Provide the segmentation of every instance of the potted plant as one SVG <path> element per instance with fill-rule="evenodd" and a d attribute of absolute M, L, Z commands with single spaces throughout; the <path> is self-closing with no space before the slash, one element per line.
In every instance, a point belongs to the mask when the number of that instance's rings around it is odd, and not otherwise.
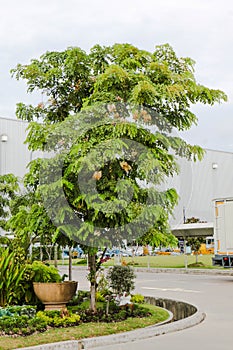
<path fill-rule="evenodd" d="M 62 278 L 56 268 L 52 266 L 48 266 L 40 262 L 36 261 L 32 263 L 33 279 L 33 289 L 37 297 L 45 306 L 45 310 L 60 310 L 66 307 L 66 303 L 76 294 L 78 283 L 77 281 L 64 281 L 65 274 Z"/>

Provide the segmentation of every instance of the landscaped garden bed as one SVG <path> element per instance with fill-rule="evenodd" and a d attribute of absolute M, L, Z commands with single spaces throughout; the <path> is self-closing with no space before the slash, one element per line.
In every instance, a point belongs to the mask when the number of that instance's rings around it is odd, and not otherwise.
<path fill-rule="evenodd" d="M 89 308 L 89 302 L 84 296 L 84 301 L 80 302 L 80 298 L 76 297 L 67 307 L 67 310 L 61 311 L 36 311 L 35 307 L 28 306 L 3 308 L 1 309 L 0 326 L 1 331 L 0 349 L 4 350 L 53 342 L 55 341 L 74 340 L 96 336 L 123 332 L 152 325 L 167 319 L 170 316 L 166 310 L 147 304 L 140 304 L 134 303 L 133 308 L 117 306 L 114 302 L 110 302 L 108 313 L 106 315 L 106 301 L 97 301 L 97 312 L 93 313 Z M 88 294 L 88 292 L 80 292 L 81 297 Z M 136 299 L 141 298 L 136 295 Z"/>

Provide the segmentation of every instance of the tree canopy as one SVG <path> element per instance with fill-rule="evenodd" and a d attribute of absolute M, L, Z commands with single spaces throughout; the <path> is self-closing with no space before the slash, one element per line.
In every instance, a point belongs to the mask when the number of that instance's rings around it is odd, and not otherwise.
<path fill-rule="evenodd" d="M 56 186 L 58 178 L 48 176 L 47 187 L 43 186 L 43 196 L 50 198 L 49 207 L 53 203 L 53 210 L 49 213 L 58 218 L 59 225 L 68 236 L 72 236 L 69 223 L 73 220 L 72 212 L 83 221 L 82 227 L 77 229 L 75 234 L 77 239 L 88 234 L 93 235 L 96 227 L 118 228 L 127 224 L 131 232 L 130 222 L 139 227 L 136 219 L 143 210 L 144 215 L 140 222 L 144 225 L 149 221 L 148 230 L 152 222 L 166 222 L 177 200 L 176 192 L 171 188 L 165 193 L 150 188 L 150 194 L 153 199 L 148 199 L 148 190 L 139 185 L 138 180 L 159 184 L 168 176 L 172 176 L 177 170 L 176 155 L 196 160 L 202 158 L 203 150 L 195 145 L 190 145 L 174 134 L 174 130 L 185 130 L 197 122 L 197 118 L 191 110 L 191 106 L 198 102 L 209 104 L 226 100 L 226 95 L 221 91 L 208 88 L 196 82 L 194 74 L 194 61 L 189 58 L 179 58 L 169 44 L 156 46 L 154 53 L 141 50 L 129 44 L 117 44 L 108 47 L 95 46 L 87 53 L 77 47 L 71 47 L 62 52 L 47 52 L 38 59 L 32 59 L 30 64 L 24 65 L 20 64 L 11 72 L 16 78 L 26 80 L 28 92 L 41 91 L 42 100 L 35 106 L 18 103 L 16 112 L 17 117 L 30 122 L 27 140 L 30 149 L 35 150 L 56 151 L 60 154 L 53 159 L 52 171 L 60 167 L 62 153 L 62 190 L 70 205 L 64 207 L 59 199 L 60 192 Z M 34 185 L 40 183 L 38 167 L 40 160 L 31 164 L 31 176 L 27 177 Z M 77 178 L 82 173 L 88 185 L 84 188 L 87 193 L 82 193 L 77 185 Z M 93 181 L 98 189 L 92 193 L 87 191 L 94 186 Z M 52 182 L 57 195 L 51 197 Z M 131 203 L 125 199 L 132 191 Z M 135 156 L 136 151 L 141 157 L 139 166 L 139 155 Z M 42 175 L 46 179 L 46 170 Z M 156 202 L 152 209 L 148 207 Z M 119 154 L 118 158 L 114 159 L 115 154 Z M 118 206 L 118 213 L 114 212 Z"/>
<path fill-rule="evenodd" d="M 129 44 L 117 44 L 107 47 L 96 45 L 88 53 L 77 47 L 71 47 L 62 52 L 47 52 L 38 59 L 32 59 L 31 63 L 24 65 L 20 64 L 11 72 L 15 77 L 26 81 L 29 93 L 36 91 L 41 92 L 41 99 L 36 106 L 18 103 L 16 113 L 17 117 L 30 122 L 28 135 L 26 140 L 31 150 L 40 150 L 51 153 L 47 160 L 36 160 L 31 163 L 26 184 L 35 188 L 43 200 L 48 214 L 57 229 L 57 235 L 64 234 L 68 237 L 91 247 L 113 244 L 123 238 L 135 239 L 144 237 L 147 241 L 157 234 L 169 235 L 168 219 L 178 199 L 175 189 L 162 190 L 160 186 L 166 178 L 178 172 L 177 155 L 192 160 L 202 159 L 203 151 L 199 146 L 188 144 L 177 135 L 177 131 L 185 130 L 197 123 L 197 118 L 191 110 L 192 104 L 201 103 L 212 105 L 226 100 L 226 95 L 220 90 L 210 89 L 196 82 L 194 74 L 194 61 L 189 58 L 179 58 L 169 44 L 157 46 L 153 52 L 141 50 Z M 94 252 L 90 257 L 93 273 L 95 273 Z M 93 286 L 97 282 L 93 279 Z"/>

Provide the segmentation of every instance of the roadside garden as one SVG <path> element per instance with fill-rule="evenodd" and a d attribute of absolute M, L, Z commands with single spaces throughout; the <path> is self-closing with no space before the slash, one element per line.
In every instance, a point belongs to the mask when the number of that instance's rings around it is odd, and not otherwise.
<path fill-rule="evenodd" d="M 0 226 L 6 234 L 1 238 L 0 259 L 0 303 L 2 315 L 0 319 L 0 333 L 6 337 L 36 337 L 35 333 L 49 332 L 53 334 L 62 328 L 63 338 L 67 326 L 84 327 L 82 337 L 85 336 L 85 322 L 107 323 L 103 334 L 155 322 L 157 310 L 142 306 L 138 302 L 121 304 L 123 298 L 127 299 L 133 288 L 133 274 L 129 266 L 114 266 L 112 270 L 121 269 L 115 285 L 110 277 L 110 287 L 105 290 L 97 278 L 108 246 L 120 246 L 122 241 L 135 242 L 140 245 L 165 246 L 178 244 L 176 238 L 171 234 L 169 219 L 178 200 L 176 189 L 161 187 L 168 178 L 178 174 L 177 157 L 183 157 L 191 161 L 201 160 L 204 152 L 199 146 L 189 144 L 173 132 L 187 130 L 198 120 L 191 110 L 191 104 L 202 103 L 211 105 L 227 100 L 223 91 L 211 89 L 197 83 L 194 74 L 194 62 L 189 58 L 179 58 L 169 44 L 156 46 L 153 53 L 137 48 L 129 44 L 116 44 L 108 47 L 94 46 L 88 54 L 76 46 L 61 52 L 47 52 L 38 59 L 32 59 L 28 65 L 19 64 L 11 72 L 15 78 L 26 82 L 29 94 L 36 91 L 41 93 L 42 99 L 36 106 L 17 103 L 16 117 L 29 123 L 26 142 L 30 151 L 43 153 L 44 157 L 33 159 L 28 165 L 28 172 L 22 181 L 12 174 L 0 175 Z M 33 282 L 48 283 L 60 283 L 64 286 L 66 276 L 60 276 L 55 268 L 38 261 L 54 260 L 56 265 L 60 247 L 68 247 L 69 252 L 78 244 L 88 257 L 90 290 L 88 296 L 88 306 L 85 300 L 80 300 L 80 293 L 61 311 L 45 310 L 34 294 Z M 72 283 L 71 255 L 69 254 L 68 280 Z M 102 249 L 102 256 L 97 257 L 98 248 Z M 32 251 L 37 243 L 40 251 Z M 158 319 L 164 319 L 167 315 L 161 314 Z M 94 333 L 89 326 L 90 336 Z"/>
<path fill-rule="evenodd" d="M 1 255 L 0 264 L 1 278 L 0 299 L 1 303 L 0 312 L 0 349 L 10 349 L 23 346 L 54 342 L 54 336 L 56 332 L 56 341 L 67 339 L 80 339 L 86 337 L 115 333 L 148 326 L 168 319 L 168 314 L 165 310 L 145 304 L 143 295 L 132 295 L 135 275 L 132 268 L 118 265 L 109 270 L 107 278 L 101 273 L 98 283 L 98 291 L 96 295 L 96 311 L 90 310 L 90 291 L 78 291 L 65 307 L 48 311 L 34 293 L 33 282 L 38 282 L 49 285 L 62 283 L 62 278 L 54 266 L 48 266 L 41 262 L 35 261 L 31 264 L 27 262 L 17 260 L 17 255 L 4 249 Z"/>

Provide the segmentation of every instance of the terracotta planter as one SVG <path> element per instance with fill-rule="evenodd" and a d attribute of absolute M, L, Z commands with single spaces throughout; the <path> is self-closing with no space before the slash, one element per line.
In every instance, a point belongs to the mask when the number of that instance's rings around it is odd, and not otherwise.
<path fill-rule="evenodd" d="M 33 282 L 33 285 L 34 291 L 36 295 L 45 306 L 45 310 L 60 310 L 66 307 L 66 303 L 71 300 L 74 295 L 75 295 L 77 288 L 78 282 L 74 281 L 64 281 L 66 282 L 56 283 L 49 283 Z"/>

